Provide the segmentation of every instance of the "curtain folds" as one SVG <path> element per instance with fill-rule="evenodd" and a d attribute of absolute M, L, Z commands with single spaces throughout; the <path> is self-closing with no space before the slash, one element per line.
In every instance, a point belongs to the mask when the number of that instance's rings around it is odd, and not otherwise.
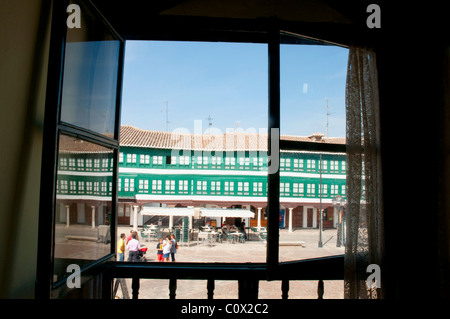
<path fill-rule="evenodd" d="M 347 167 L 347 200 L 346 219 L 345 288 L 344 292 L 345 298 L 352 299 L 383 298 L 383 292 L 382 278 L 384 249 L 383 234 L 383 220 L 380 142 L 378 83 L 375 53 L 364 48 L 350 47 L 348 64 L 346 90 L 346 113 Z M 371 280 L 376 277 L 374 272 L 368 270 L 368 266 L 372 264 L 379 266 L 377 274 L 381 280 L 375 281 Z"/>

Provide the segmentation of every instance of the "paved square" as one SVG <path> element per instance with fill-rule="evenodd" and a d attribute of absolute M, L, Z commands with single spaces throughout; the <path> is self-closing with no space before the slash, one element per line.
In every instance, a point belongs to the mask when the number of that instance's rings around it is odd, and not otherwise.
<path fill-rule="evenodd" d="M 195 239 L 187 245 L 180 242 L 176 258 L 176 262 L 266 262 L 266 243 L 250 233 L 249 240 L 244 243 L 213 243 L 209 245 Z M 283 229 L 280 233 L 280 243 L 298 243 L 303 242 L 302 246 L 280 246 L 280 262 L 337 255 L 344 254 L 345 247 L 336 247 L 337 229 L 328 229 L 323 231 L 322 236 L 323 247 L 318 248 L 319 236 L 319 229 L 296 229 L 291 233 Z M 169 280 L 141 279 L 140 283 L 139 298 L 144 299 L 169 299 Z M 207 299 L 206 280 L 177 280 L 176 299 Z M 291 281 L 290 285 L 289 298 L 294 299 L 317 299 L 317 281 Z M 237 299 L 238 293 L 238 285 L 236 281 L 215 281 L 214 299 Z M 259 298 L 264 299 L 281 299 L 281 281 L 259 281 Z M 325 291 L 324 298 L 337 299 L 343 298 L 344 282 L 340 281 L 325 281 Z M 141 241 L 142 246 L 148 247 L 146 258 L 148 262 L 156 262 L 156 241 Z M 118 234 L 122 233 L 129 234 L 131 227 L 118 227 Z M 131 280 L 127 279 L 128 287 L 131 287 Z M 122 297 L 120 290 L 117 296 Z"/>

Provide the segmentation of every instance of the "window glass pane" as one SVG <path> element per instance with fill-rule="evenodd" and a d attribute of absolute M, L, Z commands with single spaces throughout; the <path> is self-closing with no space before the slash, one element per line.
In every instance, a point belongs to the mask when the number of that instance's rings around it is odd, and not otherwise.
<path fill-rule="evenodd" d="M 176 260 L 182 262 L 266 262 L 266 243 L 253 228 L 266 226 L 267 148 L 268 100 L 267 45 L 248 43 L 221 43 L 161 41 L 128 41 L 126 51 L 121 119 L 122 121 L 120 147 L 125 154 L 132 151 L 148 154 L 152 157 L 149 167 L 133 167 L 119 163 L 119 177 L 151 180 L 151 191 L 134 194 L 119 192 L 119 200 L 130 205 L 138 205 L 143 209 L 139 212 L 137 224 L 145 239 L 140 242 L 150 249 L 145 258 L 150 262 L 158 261 L 155 248 L 156 239 L 172 232 L 178 233 L 181 247 L 176 254 Z M 132 218 L 119 224 L 118 234 L 127 230 L 134 222 Z M 164 188 L 157 191 L 158 181 Z"/>
<path fill-rule="evenodd" d="M 107 186 L 112 183 L 113 175 L 113 150 L 79 139 L 60 134 L 59 143 L 57 183 L 55 215 L 54 260 L 54 283 L 68 275 L 66 269 L 69 264 L 76 264 L 81 268 L 93 261 L 100 259 L 111 252 L 111 242 L 110 223 L 112 216 L 112 188 Z M 110 166 L 102 170 L 89 170 L 83 165 L 76 165 L 74 170 L 60 164 L 75 158 L 75 163 L 81 163 L 88 159 L 93 161 L 107 159 Z"/>
<path fill-rule="evenodd" d="M 346 162 L 346 153 L 319 152 L 300 149 L 296 150 L 280 150 L 280 217 L 279 258 L 280 262 L 331 255 L 344 254 L 341 226 L 346 193 L 341 192 L 345 187 L 346 173 L 341 164 Z M 324 45 L 292 36 L 281 36 L 280 51 L 280 139 L 284 140 L 315 143 L 345 144 L 346 129 L 345 120 L 345 90 L 348 49 L 330 45 Z"/>
<path fill-rule="evenodd" d="M 116 112 L 116 99 L 120 42 L 110 34 L 98 18 L 97 20 L 87 7 L 80 5 L 81 19 L 81 28 L 68 28 L 66 41 L 61 109 L 61 121 L 87 129 L 112 137 L 114 133 L 114 124 Z"/>

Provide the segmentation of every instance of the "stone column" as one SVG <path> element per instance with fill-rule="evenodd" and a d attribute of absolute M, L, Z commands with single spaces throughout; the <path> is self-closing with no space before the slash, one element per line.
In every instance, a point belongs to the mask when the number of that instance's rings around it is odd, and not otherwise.
<path fill-rule="evenodd" d="M 317 212 L 318 210 L 315 206 L 313 209 L 313 219 L 312 226 L 313 228 L 317 228 L 318 227 L 317 224 Z"/>
<path fill-rule="evenodd" d="M 260 207 L 258 207 L 257 210 L 258 211 L 257 214 L 257 225 L 259 231 L 261 228 L 261 212 L 262 208 Z"/>
<path fill-rule="evenodd" d="M 169 218 L 169 232 L 173 231 L 172 230 L 173 224 L 173 215 L 170 215 Z"/>
<path fill-rule="evenodd" d="M 303 223 L 302 227 L 304 228 L 307 228 L 307 207 L 305 206 L 303 206 L 303 220 L 302 225 Z"/>
<path fill-rule="evenodd" d="M 293 208 L 289 208 L 289 230 L 287 231 L 292 232 L 292 220 Z"/>
<path fill-rule="evenodd" d="M 67 229 L 70 225 L 70 207 L 69 205 L 65 205 L 66 209 L 66 227 Z"/>
<path fill-rule="evenodd" d="M 338 207 L 334 206 L 333 207 L 333 227 L 336 228 L 338 223 L 339 215 L 339 211 Z"/>
<path fill-rule="evenodd" d="M 226 217 L 222 217 L 222 222 L 221 220 L 222 224 L 226 225 Z M 223 210 L 224 208 L 224 210 L 228 208 L 226 207 L 222 207 Z"/>
<path fill-rule="evenodd" d="M 91 216 L 92 229 L 96 228 L 95 227 L 95 206 L 91 206 L 91 210 L 92 208 L 91 213 L 92 211 Z"/>
<path fill-rule="evenodd" d="M 138 230 L 138 207 L 140 206 L 134 205 L 133 206 L 133 230 L 136 231 Z"/>

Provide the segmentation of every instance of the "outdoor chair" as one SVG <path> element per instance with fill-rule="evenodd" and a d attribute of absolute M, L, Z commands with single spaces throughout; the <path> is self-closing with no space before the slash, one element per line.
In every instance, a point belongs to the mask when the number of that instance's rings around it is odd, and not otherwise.
<path fill-rule="evenodd" d="M 235 241 L 235 240 L 234 236 L 228 233 L 227 236 L 227 242 L 229 242 L 234 243 Z"/>
<path fill-rule="evenodd" d="M 201 240 L 203 244 L 208 240 L 208 233 L 203 231 L 199 232 L 198 235 L 197 240 L 199 241 Z"/>
<path fill-rule="evenodd" d="M 150 233 L 149 238 L 150 240 L 154 239 L 157 240 L 158 236 L 158 234 L 156 230 L 155 231 L 151 230 Z"/>
<path fill-rule="evenodd" d="M 239 239 L 238 239 L 240 243 L 245 243 L 245 236 L 242 232 L 240 235 L 239 233 Z"/>
<path fill-rule="evenodd" d="M 223 237 L 223 233 L 219 232 L 219 234 L 217 236 L 217 241 L 221 243 L 222 243 Z"/>
<path fill-rule="evenodd" d="M 260 232 L 260 239 L 264 241 L 268 240 L 267 239 L 267 233 L 262 232 L 261 234 Z"/>
<path fill-rule="evenodd" d="M 149 241 L 149 236 L 143 232 L 141 232 L 141 239 L 145 241 Z"/>

